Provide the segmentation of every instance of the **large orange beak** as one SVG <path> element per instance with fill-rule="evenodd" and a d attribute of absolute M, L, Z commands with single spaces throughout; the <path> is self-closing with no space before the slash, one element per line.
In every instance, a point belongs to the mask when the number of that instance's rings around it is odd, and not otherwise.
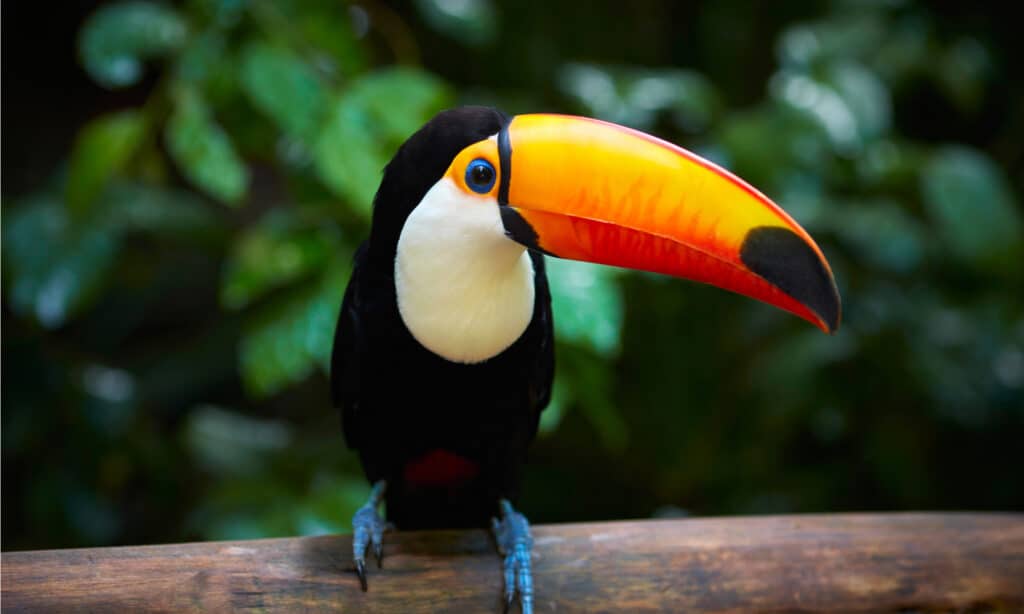
<path fill-rule="evenodd" d="M 506 233 L 516 241 L 550 255 L 671 275 L 707 283 L 764 301 L 802 317 L 830 334 L 839 326 L 841 308 L 839 295 L 828 263 L 811 237 L 775 203 L 735 175 L 677 146 L 641 132 L 598 120 L 560 115 L 537 114 L 514 116 L 498 137 L 501 178 L 499 202 Z"/>

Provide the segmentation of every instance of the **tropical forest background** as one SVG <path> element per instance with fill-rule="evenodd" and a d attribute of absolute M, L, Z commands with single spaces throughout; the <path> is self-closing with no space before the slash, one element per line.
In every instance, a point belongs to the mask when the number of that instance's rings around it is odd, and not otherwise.
<path fill-rule="evenodd" d="M 508 112 L 555 111 L 599 117 L 658 134 L 734 170 L 779 202 L 817 238 L 833 267 L 844 301 L 844 325 L 834 337 L 768 306 L 691 283 L 561 261 L 551 263 L 558 342 L 556 391 L 531 454 L 521 509 L 536 522 L 664 516 L 928 509 L 1024 510 L 1024 98 L 1023 47 L 1013 4 L 894 0 L 770 2 L 407 0 L 191 0 L 2 4 L 2 532 L 4 550 L 344 532 L 368 490 L 355 455 L 344 447 L 325 376 L 334 326 L 354 250 L 364 236 L 381 168 L 402 140 L 440 109 L 466 103 L 497 105 Z"/>

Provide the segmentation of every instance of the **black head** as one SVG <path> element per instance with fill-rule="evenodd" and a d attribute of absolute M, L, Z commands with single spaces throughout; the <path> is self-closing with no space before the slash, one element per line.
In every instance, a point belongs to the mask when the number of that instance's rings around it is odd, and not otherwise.
<path fill-rule="evenodd" d="M 494 135 L 508 122 L 508 117 L 493 107 L 466 106 L 440 112 L 406 141 L 385 168 L 382 181 L 375 198 L 369 249 L 370 260 L 383 267 L 393 268 L 396 246 L 405 220 L 431 187 L 440 180 L 454 159 L 465 147 Z"/>

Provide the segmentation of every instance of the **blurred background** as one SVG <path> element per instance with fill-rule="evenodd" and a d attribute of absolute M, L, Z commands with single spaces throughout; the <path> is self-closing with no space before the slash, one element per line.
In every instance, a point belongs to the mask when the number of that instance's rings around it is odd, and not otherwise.
<path fill-rule="evenodd" d="M 508 112 L 555 111 L 596 116 L 655 133 L 732 169 L 780 203 L 815 236 L 832 264 L 844 301 L 844 325 L 833 338 L 779 310 L 705 286 L 561 261 L 551 263 L 558 344 L 556 390 L 531 456 L 521 508 L 535 522 L 663 516 L 927 509 L 1024 509 L 1024 209 L 1024 50 L 1013 5 L 899 0 L 764 2 L 414 0 L 410 1 L 190 0 L 183 2 L 3 2 L 2 225 L 2 529 L 4 550 L 345 532 L 368 491 L 356 457 L 344 447 L 325 376 L 335 321 L 354 249 L 363 239 L 381 168 L 404 139 L 440 109 L 463 103 L 494 104 Z"/>

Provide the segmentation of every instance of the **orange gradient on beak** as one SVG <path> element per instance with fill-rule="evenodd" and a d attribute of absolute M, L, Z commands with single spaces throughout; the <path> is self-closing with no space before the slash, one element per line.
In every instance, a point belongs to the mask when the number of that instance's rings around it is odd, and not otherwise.
<path fill-rule="evenodd" d="M 814 240 L 777 205 L 737 176 L 677 146 L 641 132 L 597 120 L 567 116 L 540 114 L 515 116 L 507 127 L 506 182 L 501 191 L 501 205 L 515 211 L 536 235 L 520 238 L 524 230 L 506 225 L 512 238 L 555 256 L 665 274 L 707 283 L 764 301 L 802 317 L 827 332 L 834 332 L 840 319 L 839 297 L 829 266 Z"/>

